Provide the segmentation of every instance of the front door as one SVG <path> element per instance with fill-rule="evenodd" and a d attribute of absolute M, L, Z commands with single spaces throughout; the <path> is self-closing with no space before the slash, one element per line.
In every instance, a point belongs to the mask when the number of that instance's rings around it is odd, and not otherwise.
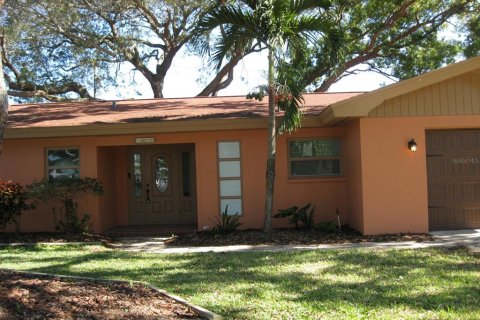
<path fill-rule="evenodd" d="M 130 160 L 128 177 L 129 185 L 129 209 L 130 223 L 135 225 L 148 224 L 160 224 L 171 225 L 196 223 L 196 207 L 194 145 L 188 144 L 180 144 L 178 145 L 164 145 L 132 147 L 129 153 Z"/>

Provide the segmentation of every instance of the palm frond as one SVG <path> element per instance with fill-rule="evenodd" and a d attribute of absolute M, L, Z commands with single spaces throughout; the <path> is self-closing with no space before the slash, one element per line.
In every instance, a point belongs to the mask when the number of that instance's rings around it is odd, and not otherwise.
<path fill-rule="evenodd" d="M 196 32 L 201 33 L 210 32 L 215 29 L 221 25 L 235 25 L 242 28 L 247 30 L 256 31 L 256 24 L 253 17 L 253 13 L 251 11 L 247 11 L 238 6 L 221 6 L 213 10 L 199 21 L 197 27 Z"/>
<path fill-rule="evenodd" d="M 315 9 L 324 10 L 328 10 L 332 5 L 331 1 L 327 0 L 290 0 L 290 11 L 298 15 L 307 11 Z"/>
<path fill-rule="evenodd" d="M 279 106 L 284 113 L 283 118 L 279 121 L 278 130 L 279 134 L 295 131 L 301 126 L 301 122 L 303 117 L 302 108 L 304 104 L 303 92 L 306 85 L 305 80 L 305 65 L 296 62 L 302 60 L 295 60 L 295 62 L 288 63 L 284 62 L 280 63 L 278 67 L 278 85 L 288 90 L 289 98 L 280 103 Z"/>
<path fill-rule="evenodd" d="M 229 56 L 232 52 L 236 52 L 241 51 L 245 52 L 252 47 L 253 43 L 252 38 L 249 33 L 245 33 L 243 29 L 239 28 L 236 26 L 226 26 L 223 30 L 222 36 L 217 38 L 216 42 L 211 46 L 210 53 L 210 63 L 217 69 L 221 68 L 223 62 L 225 58 Z"/>
<path fill-rule="evenodd" d="M 314 40 L 314 36 L 323 33 L 325 33 L 332 29 L 330 22 L 326 19 L 319 15 L 313 16 L 304 16 L 299 18 L 295 27 L 295 32 L 304 34 L 309 41 Z"/>

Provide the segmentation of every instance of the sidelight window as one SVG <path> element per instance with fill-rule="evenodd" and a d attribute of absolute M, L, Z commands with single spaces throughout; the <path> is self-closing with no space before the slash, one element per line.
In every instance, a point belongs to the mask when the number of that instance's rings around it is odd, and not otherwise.
<path fill-rule="evenodd" d="M 243 214 L 242 201 L 242 189 L 241 166 L 241 162 L 240 141 L 225 141 L 223 142 L 218 142 L 218 164 L 219 180 L 220 202 L 220 209 L 223 214 L 228 205 L 228 214 L 232 215 L 237 214 Z"/>

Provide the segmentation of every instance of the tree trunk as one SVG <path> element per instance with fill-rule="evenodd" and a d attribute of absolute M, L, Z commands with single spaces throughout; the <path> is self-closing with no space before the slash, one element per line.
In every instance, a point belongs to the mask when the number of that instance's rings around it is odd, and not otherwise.
<path fill-rule="evenodd" d="M 272 230 L 272 217 L 274 193 L 275 169 L 276 141 L 275 106 L 275 88 L 274 65 L 273 49 L 269 48 L 268 59 L 268 90 L 269 94 L 268 107 L 268 111 L 269 115 L 268 120 L 268 154 L 267 158 L 266 181 L 265 215 L 263 231 L 269 234 Z"/>
<path fill-rule="evenodd" d="M 17 235 L 19 235 L 21 230 L 20 223 L 20 215 L 16 215 L 18 216 L 14 219 L 15 229 L 16 236 Z"/>
<path fill-rule="evenodd" d="M 0 57 L 0 155 L 2 151 L 3 138 L 4 132 L 7 124 L 8 108 L 8 98 L 6 85 L 4 79 L 2 59 Z M 0 0 L 0 10 L 3 5 L 3 0 Z M 5 40 L 0 36 L 0 42 L 2 42 Z"/>
<path fill-rule="evenodd" d="M 163 78 L 161 79 L 156 79 L 151 81 L 150 83 L 154 96 L 154 98 L 163 98 L 163 92 L 164 80 Z"/>

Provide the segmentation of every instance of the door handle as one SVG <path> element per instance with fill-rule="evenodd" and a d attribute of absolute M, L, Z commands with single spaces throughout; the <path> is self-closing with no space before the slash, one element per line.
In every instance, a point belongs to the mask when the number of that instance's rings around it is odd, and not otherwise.
<path fill-rule="evenodd" d="M 147 184 L 146 195 L 146 203 L 149 204 L 150 204 L 151 200 L 150 202 L 150 189 L 149 184 Z"/>

